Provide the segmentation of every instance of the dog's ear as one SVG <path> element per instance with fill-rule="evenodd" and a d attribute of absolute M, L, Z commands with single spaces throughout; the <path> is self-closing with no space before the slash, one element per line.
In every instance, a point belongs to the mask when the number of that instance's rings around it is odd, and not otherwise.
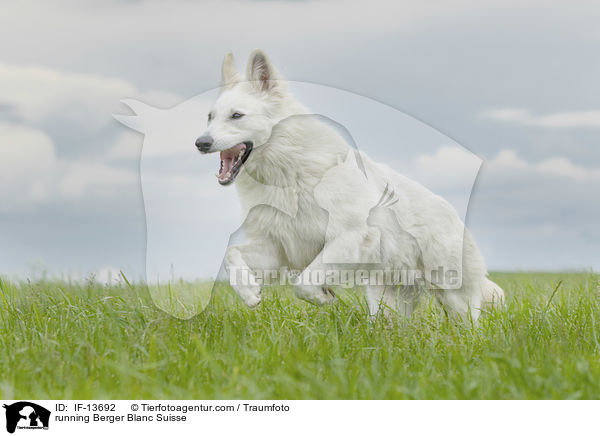
<path fill-rule="evenodd" d="M 224 89 L 230 88 L 241 81 L 242 79 L 240 75 L 237 71 L 235 65 L 233 56 L 231 52 L 230 52 L 225 55 L 222 66 L 222 71 L 221 88 Z"/>
<path fill-rule="evenodd" d="M 260 91 L 269 92 L 274 91 L 281 88 L 280 77 L 267 56 L 262 50 L 256 49 L 251 54 L 248 62 L 246 75 L 248 81 L 251 81 Z"/>

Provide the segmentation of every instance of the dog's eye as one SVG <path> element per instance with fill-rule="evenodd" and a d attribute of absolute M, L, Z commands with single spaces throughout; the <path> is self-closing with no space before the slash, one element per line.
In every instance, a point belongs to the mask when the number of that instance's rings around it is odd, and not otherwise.
<path fill-rule="evenodd" d="M 209 123 L 212 119 L 212 113 L 209 113 L 208 116 L 208 121 Z"/>
<path fill-rule="evenodd" d="M 231 119 L 238 119 L 244 116 L 244 114 L 238 113 L 236 112 L 231 115 Z"/>

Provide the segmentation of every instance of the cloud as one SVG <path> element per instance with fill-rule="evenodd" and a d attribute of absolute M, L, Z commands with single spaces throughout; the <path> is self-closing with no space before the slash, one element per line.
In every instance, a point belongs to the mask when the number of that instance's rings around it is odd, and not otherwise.
<path fill-rule="evenodd" d="M 514 150 L 504 149 L 499 152 L 497 156 L 487 162 L 486 165 L 489 169 L 502 171 L 509 170 L 529 171 L 536 174 L 552 176 L 558 178 L 566 178 L 583 182 L 600 182 L 600 168 L 586 168 L 575 164 L 565 157 L 554 157 L 545 159 L 538 163 L 530 163 L 520 158 Z"/>
<path fill-rule="evenodd" d="M 530 126 L 545 127 L 567 128 L 582 127 L 600 127 L 600 110 L 576 111 L 562 112 L 546 115 L 537 116 L 533 115 L 527 109 L 503 108 L 483 112 L 480 117 L 503 122 Z"/>
<path fill-rule="evenodd" d="M 120 98 L 139 94 L 137 90 L 131 83 L 121 79 L 92 74 L 73 73 L 40 66 L 9 65 L 0 64 L 0 81 L 3 85 L 0 103 L 11 107 L 24 122 L 39 125 L 59 118 L 61 122 L 86 127 L 92 131 L 112 121 L 110 117 L 111 110 L 117 107 Z"/>
<path fill-rule="evenodd" d="M 77 161 L 57 158 L 54 142 L 47 134 L 40 130 L 16 123 L 0 123 L 0 211 L 31 210 L 40 205 L 63 200 L 73 200 L 84 196 L 99 197 L 122 195 L 123 188 L 134 187 L 139 177 L 133 172 L 112 167 L 103 162 L 85 161 Z"/>
<path fill-rule="evenodd" d="M 0 176 L 4 184 L 8 184 L 18 176 L 23 175 L 30 177 L 48 168 L 53 168 L 56 164 L 56 157 L 54 151 L 54 146 L 50 137 L 42 131 L 25 126 L 9 123 L 0 123 L 0 163 L 1 167 Z"/>
<path fill-rule="evenodd" d="M 100 154 L 105 154 L 105 158 L 114 160 L 139 159 L 139 146 L 142 142 L 128 133 L 124 134 L 122 129 L 110 115 L 121 108 L 120 100 L 133 96 L 156 107 L 169 108 L 179 103 L 184 99 L 173 92 L 159 91 L 140 91 L 132 84 L 126 80 L 94 74 L 73 73 L 45 67 L 21 65 L 8 65 L 0 63 L 0 81 L 3 85 L 3 90 L 0 96 L 0 110 L 4 118 L 13 122 L 39 129 L 52 139 L 61 156 L 76 159 L 96 157 Z"/>
<path fill-rule="evenodd" d="M 597 206 L 597 200 L 600 196 L 600 168 L 585 168 L 564 157 L 549 157 L 540 161 L 525 159 L 516 150 L 504 149 L 493 158 L 485 162 L 479 180 L 477 192 L 473 197 L 469 217 L 469 226 L 488 261 L 494 269 L 514 269 L 529 270 L 533 269 L 600 268 L 600 255 L 597 248 L 600 243 L 600 231 L 597 224 L 600 219 L 600 210 Z"/>
<path fill-rule="evenodd" d="M 53 142 L 50 137 L 42 131 L 25 126 L 8 123 L 0 123 L 0 211 L 16 207 L 30 208 L 32 204 L 47 196 L 49 183 L 52 176 L 56 171 L 57 163 Z"/>
<path fill-rule="evenodd" d="M 458 186 L 462 187 L 466 184 L 472 184 L 474 175 L 476 175 L 482 162 L 481 158 L 462 147 L 453 145 L 447 145 L 439 148 L 432 154 L 423 154 L 416 156 L 410 166 L 410 173 L 426 175 L 427 183 L 440 189 L 451 190 Z"/>
<path fill-rule="evenodd" d="M 137 188 L 139 179 L 135 167 L 123 168 L 125 162 L 140 159 L 141 135 L 122 130 L 110 114 L 119 108 L 121 98 L 133 95 L 162 107 L 169 107 L 182 100 L 175 93 L 156 91 L 140 92 L 133 84 L 121 79 L 94 74 L 73 73 L 46 67 L 26 65 L 8 65 L 0 63 L 0 83 L 4 84 L 0 98 L 0 108 L 8 115 L 0 126 L 0 210 L 33 210 L 38 206 L 52 202 L 68 201 L 72 202 L 85 196 L 98 199 L 116 197 Z"/>
<path fill-rule="evenodd" d="M 117 195 L 121 195 L 120 189 L 127 187 L 131 188 L 138 180 L 137 175 L 132 172 L 115 168 L 102 163 L 67 162 L 61 165 L 63 172 L 58 178 L 58 191 L 61 196 L 65 198 L 80 198 L 87 195 L 98 197 L 109 197 Z"/>
<path fill-rule="evenodd" d="M 112 160 L 131 159 L 140 158 L 143 139 L 141 134 L 127 130 L 119 135 L 107 151 L 107 155 L 108 159 Z"/>

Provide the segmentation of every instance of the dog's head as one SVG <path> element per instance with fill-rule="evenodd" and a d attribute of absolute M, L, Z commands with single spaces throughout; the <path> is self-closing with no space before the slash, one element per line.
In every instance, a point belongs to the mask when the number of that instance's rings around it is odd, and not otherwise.
<path fill-rule="evenodd" d="M 285 101 L 287 96 L 285 81 L 277 73 L 265 53 L 255 49 L 249 57 L 245 79 L 235 68 L 233 57 L 230 53 L 225 56 L 222 68 L 221 92 L 208 115 L 207 129 L 196 141 L 197 149 L 203 153 L 220 152 L 220 164 L 218 176 L 219 183 L 223 185 L 231 184 L 236 177 L 253 150 L 267 143 L 276 124 L 287 116 Z"/>

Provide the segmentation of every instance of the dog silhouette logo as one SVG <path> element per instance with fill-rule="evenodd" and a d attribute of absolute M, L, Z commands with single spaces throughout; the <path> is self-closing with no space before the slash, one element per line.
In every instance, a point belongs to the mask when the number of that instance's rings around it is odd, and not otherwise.
<path fill-rule="evenodd" d="M 16 429 L 48 429 L 51 412 L 43 407 L 31 402 L 22 401 L 7 405 L 2 405 L 6 410 L 6 428 L 9 433 L 14 433 Z"/>
<path fill-rule="evenodd" d="M 481 158 L 426 124 L 385 104 L 335 88 L 311 83 L 286 82 L 311 110 L 252 118 L 260 121 L 244 134 L 260 130 L 250 150 L 253 154 L 246 160 L 241 147 L 235 157 L 221 153 L 193 158 L 190 153 L 202 151 L 208 143 L 200 141 L 209 121 L 208 115 L 222 91 L 217 88 L 195 96 L 169 108 L 158 108 L 130 98 L 122 100 L 130 113 L 114 115 L 115 119 L 144 136 L 140 159 L 140 174 L 146 222 L 145 282 L 151 297 L 157 307 L 178 318 L 188 319 L 205 310 L 220 283 L 244 282 L 246 277 L 257 278 L 248 266 L 229 263 L 226 253 L 235 254 L 230 246 L 247 244 L 248 253 L 257 254 L 257 268 L 263 273 L 287 266 L 291 270 L 300 269 L 299 280 L 317 286 L 313 277 L 319 277 L 318 271 L 363 267 L 423 272 L 436 287 L 457 290 L 462 284 L 464 225 L 473 187 L 482 162 Z M 310 245 L 310 257 L 293 248 L 287 255 L 298 256 L 297 262 L 271 262 L 269 247 L 246 243 L 258 232 L 246 231 L 267 215 L 298 229 L 307 229 L 308 235 L 297 240 Z M 276 150 L 289 137 L 315 147 L 315 156 L 298 152 L 307 169 L 319 167 L 317 172 L 299 176 L 298 160 L 281 167 L 281 180 L 264 176 L 259 157 L 277 156 L 277 166 L 292 156 Z M 424 211 L 414 207 L 415 201 L 428 198 L 452 217 L 453 228 L 450 235 L 444 220 L 436 217 L 424 225 L 415 224 Z M 244 302 L 250 306 L 260 304 L 260 286 L 247 283 L 238 289 Z M 338 139 L 345 144 L 336 155 L 319 148 L 325 137 Z M 326 165 L 321 165 L 321 151 L 329 153 Z M 235 190 L 220 186 L 231 183 L 236 176 Z M 411 190 L 413 197 L 405 195 L 399 185 Z M 220 121 L 211 121 L 214 130 L 221 126 Z M 367 159 L 369 155 L 384 163 L 378 164 Z M 248 254 L 228 257 L 237 261 Z M 238 125 L 229 121 L 221 127 Z"/>

